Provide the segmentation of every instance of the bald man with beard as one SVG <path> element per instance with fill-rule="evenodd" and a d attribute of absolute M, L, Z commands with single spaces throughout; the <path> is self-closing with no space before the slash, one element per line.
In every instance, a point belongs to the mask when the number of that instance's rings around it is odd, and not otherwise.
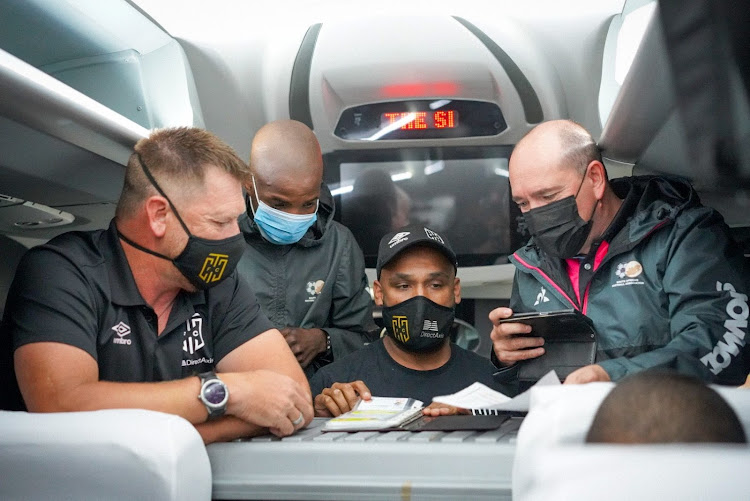
<path fill-rule="evenodd" d="M 322 181 L 323 163 L 320 146 L 313 132 L 304 124 L 291 120 L 280 120 L 264 125 L 253 139 L 249 163 L 251 175 L 245 184 L 248 220 L 240 226 L 248 246 L 238 266 L 239 272 L 248 279 L 265 314 L 282 333 L 308 378 L 321 367 L 362 347 L 376 336 L 377 329 L 372 317 L 372 300 L 368 292 L 363 255 L 352 234 L 347 228 L 334 220 L 334 205 L 331 193 Z"/>

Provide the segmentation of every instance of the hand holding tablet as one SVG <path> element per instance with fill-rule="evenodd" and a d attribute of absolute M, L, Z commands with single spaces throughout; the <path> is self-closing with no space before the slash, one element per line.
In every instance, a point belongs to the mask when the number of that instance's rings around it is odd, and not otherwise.
<path fill-rule="evenodd" d="M 534 382 L 553 369 L 562 381 L 570 373 L 579 368 L 594 363 L 596 354 L 596 334 L 590 319 L 578 311 L 571 308 L 567 310 L 560 310 L 545 312 L 527 312 L 514 314 L 509 317 L 496 320 L 497 325 L 505 323 L 521 323 L 531 326 L 531 331 L 527 334 L 518 336 L 536 338 L 540 337 L 544 339 L 544 355 L 520 361 L 519 374 L 519 381 Z"/>

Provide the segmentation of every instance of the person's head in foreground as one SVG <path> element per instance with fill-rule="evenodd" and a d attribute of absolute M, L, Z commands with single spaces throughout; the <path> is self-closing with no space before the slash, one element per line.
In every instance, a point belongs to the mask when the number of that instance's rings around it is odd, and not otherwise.
<path fill-rule="evenodd" d="M 460 284 L 456 274 L 457 267 L 456 256 L 445 237 L 421 225 L 412 225 L 387 234 L 380 241 L 376 270 L 378 279 L 372 284 L 376 304 L 383 306 L 383 320 L 387 334 L 402 351 L 416 354 L 437 352 L 449 342 L 449 333 L 453 323 L 455 306 L 460 300 Z"/>
<path fill-rule="evenodd" d="M 648 370 L 625 378 L 617 384 L 600 405 L 586 438 L 587 443 L 641 444 L 646 443 L 689 443 L 704 442 L 727 443 L 746 443 L 746 437 L 742 426 L 735 412 L 718 393 L 694 377 L 661 370 Z"/>

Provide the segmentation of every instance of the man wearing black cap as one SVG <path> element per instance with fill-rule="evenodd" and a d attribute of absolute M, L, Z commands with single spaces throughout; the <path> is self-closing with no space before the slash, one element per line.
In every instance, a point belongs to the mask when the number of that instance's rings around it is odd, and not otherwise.
<path fill-rule="evenodd" d="M 387 336 L 323 368 L 310 380 L 316 416 L 336 416 L 351 409 L 359 398 L 369 399 L 373 395 L 385 397 L 409 397 L 431 403 L 433 396 L 454 393 L 477 381 L 501 391 L 508 391 L 493 379 L 493 373 L 497 370 L 488 359 L 450 343 L 449 332 L 453 323 L 455 305 L 461 300 L 460 281 L 456 276 L 457 266 L 456 256 L 446 239 L 435 231 L 420 225 L 407 227 L 387 234 L 380 241 L 376 271 L 378 278 L 373 285 L 376 304 L 383 306 L 383 318 Z"/>

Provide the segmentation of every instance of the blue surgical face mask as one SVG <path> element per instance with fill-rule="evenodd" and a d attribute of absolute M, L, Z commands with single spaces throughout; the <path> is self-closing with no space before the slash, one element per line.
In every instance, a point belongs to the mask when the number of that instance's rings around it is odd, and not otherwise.
<path fill-rule="evenodd" d="M 252 175 L 252 182 L 258 206 L 255 210 L 251 202 L 250 204 L 254 219 L 262 236 L 268 241 L 277 245 L 288 245 L 298 242 L 317 219 L 317 212 L 319 205 L 319 200 L 317 201 L 315 213 L 301 215 L 291 214 L 271 207 L 265 203 L 259 198 L 254 178 Z"/>

